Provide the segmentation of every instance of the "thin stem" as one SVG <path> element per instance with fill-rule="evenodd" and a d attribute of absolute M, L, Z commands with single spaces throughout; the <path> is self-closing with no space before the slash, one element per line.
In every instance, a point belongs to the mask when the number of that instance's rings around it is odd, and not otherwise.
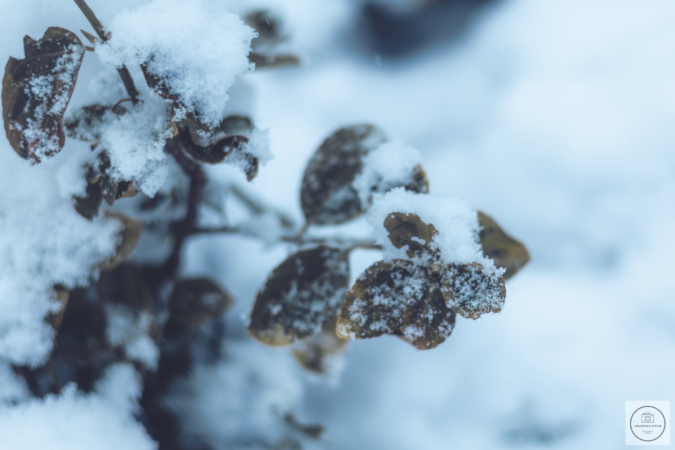
<path fill-rule="evenodd" d="M 346 246 L 349 250 L 360 249 L 373 249 L 382 250 L 381 246 L 371 241 L 347 237 L 328 238 L 318 237 L 305 237 L 301 235 L 296 235 L 292 236 L 281 236 L 278 241 L 292 244 L 301 245 L 313 244 L 318 245 L 331 245 Z M 236 234 L 253 238 L 260 238 L 256 234 L 248 232 L 242 228 L 230 226 L 223 226 L 221 227 L 205 227 L 195 228 L 193 234 Z"/>
<path fill-rule="evenodd" d="M 274 213 L 278 218 L 282 226 L 287 229 L 292 229 L 296 227 L 294 220 L 284 212 L 263 203 L 235 184 L 231 184 L 230 190 L 234 196 L 238 198 L 252 213 L 259 215 L 268 212 Z"/>
<path fill-rule="evenodd" d="M 167 141 L 165 151 L 173 157 L 184 172 L 190 179 L 188 194 L 187 211 L 183 219 L 174 224 L 174 240 L 172 252 L 165 264 L 164 268 L 171 278 L 175 278 L 178 272 L 181 254 L 184 243 L 189 236 L 195 233 L 198 217 L 198 209 L 202 199 L 207 180 L 204 172 L 200 164 L 188 157 L 174 138 Z"/>
<path fill-rule="evenodd" d="M 77 5 L 83 13 L 94 29 L 97 34 L 103 42 L 107 42 L 110 38 L 110 34 L 106 32 L 102 24 L 93 11 L 86 2 L 85 0 L 74 0 Z M 138 102 L 139 93 L 136 88 L 132 77 L 128 69 L 124 65 L 116 70 L 117 71 L 134 105 Z"/>

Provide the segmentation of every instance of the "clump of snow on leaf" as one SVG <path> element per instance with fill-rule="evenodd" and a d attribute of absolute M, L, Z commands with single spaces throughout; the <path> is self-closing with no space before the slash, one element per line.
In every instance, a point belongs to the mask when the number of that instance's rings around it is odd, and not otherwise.
<path fill-rule="evenodd" d="M 243 23 L 238 16 L 226 10 L 223 4 L 206 3 L 201 0 L 153 0 L 148 4 L 121 12 L 107 25 L 112 37 L 107 44 L 97 46 L 97 52 L 104 61 L 120 66 L 124 64 L 130 67 L 144 65 L 149 73 L 166 84 L 184 107 L 206 125 L 214 127 L 224 118 L 228 92 L 239 76 L 253 69 L 248 58 L 251 40 L 256 36 L 255 31 Z"/>
<path fill-rule="evenodd" d="M 442 261 L 447 264 L 461 264 L 478 263 L 489 272 L 493 272 L 500 275 L 501 271 L 495 267 L 494 262 L 489 258 L 485 257 L 478 241 L 479 223 L 478 225 L 477 211 L 466 202 L 449 196 L 412 193 L 401 188 L 396 188 L 385 194 L 375 196 L 373 204 L 368 213 L 368 220 L 374 229 L 377 242 L 383 246 L 384 260 L 401 259 L 406 259 L 406 248 L 398 249 L 391 243 L 388 233 L 383 224 L 388 215 L 396 212 L 416 215 L 425 223 L 433 225 L 438 233 L 432 239 L 432 244 L 439 250 Z"/>
<path fill-rule="evenodd" d="M 383 143 L 368 153 L 364 159 L 364 164 L 360 173 L 353 182 L 354 189 L 358 192 L 362 205 L 366 205 L 374 192 L 386 192 L 394 187 L 406 185 L 410 182 L 416 167 L 422 163 L 422 157 L 419 151 L 400 142 L 392 141 Z"/>
<path fill-rule="evenodd" d="M 62 450 L 84 449 L 111 450 L 118 449 L 153 450 L 158 447 L 147 434 L 144 428 L 132 417 L 140 394 L 140 385 L 132 366 L 119 365 L 110 369 L 97 387 L 98 393 L 85 394 L 78 392 L 73 385 L 68 386 L 58 395 L 49 395 L 42 399 L 35 399 L 10 407 L 0 407 L 0 449 L 39 449 Z"/>
<path fill-rule="evenodd" d="M 162 102 L 155 98 L 149 98 L 139 105 L 129 108 L 129 112 L 120 116 L 109 114 L 108 120 L 101 128 L 100 148 L 107 150 L 111 163 L 110 175 L 119 180 L 134 180 L 139 189 L 149 196 L 154 196 L 163 186 L 171 172 L 164 149 L 166 139 L 172 138 L 172 127 L 166 105 Z"/>

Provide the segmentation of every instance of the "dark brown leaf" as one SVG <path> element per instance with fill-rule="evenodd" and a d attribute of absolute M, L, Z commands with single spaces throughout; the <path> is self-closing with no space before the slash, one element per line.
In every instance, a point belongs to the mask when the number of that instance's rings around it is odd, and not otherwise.
<path fill-rule="evenodd" d="M 347 339 L 360 339 L 376 337 L 385 334 L 399 335 L 419 349 L 431 349 L 442 343 L 452 332 L 455 322 L 455 313 L 449 309 L 439 289 L 439 277 L 427 268 L 406 260 L 395 260 L 391 261 L 381 261 L 371 266 L 361 275 L 345 297 L 339 312 L 336 331 L 339 337 Z"/>
<path fill-rule="evenodd" d="M 171 295 L 169 301 L 169 306 L 172 319 L 181 323 L 192 326 L 197 326 L 220 318 L 231 306 L 235 302 L 231 294 L 211 280 L 206 278 L 191 278 L 181 280 L 177 282 Z"/>
<path fill-rule="evenodd" d="M 53 295 L 59 305 L 59 309 L 51 314 L 47 317 L 47 321 L 57 334 L 61 323 L 67 306 L 70 294 L 70 291 L 61 285 L 57 285 L 53 287 Z"/>
<path fill-rule="evenodd" d="M 307 371 L 318 374 L 323 375 L 329 372 L 331 358 L 336 357 L 344 352 L 345 347 L 348 341 L 340 338 L 335 334 L 337 317 L 333 319 L 324 323 L 321 332 L 297 343 L 293 351 L 296 361 Z"/>
<path fill-rule="evenodd" d="M 201 162 L 212 164 L 217 164 L 225 161 L 240 166 L 250 182 L 257 175 L 259 167 L 259 159 L 247 151 L 248 137 L 254 128 L 249 118 L 242 116 L 229 116 L 222 121 L 218 128 L 207 133 L 186 122 L 180 128 L 179 137 L 183 147 L 192 157 Z"/>
<path fill-rule="evenodd" d="M 298 432 L 309 438 L 317 440 L 323 436 L 325 429 L 324 425 L 316 424 L 306 424 L 299 421 L 294 415 L 290 413 L 286 413 L 283 417 L 285 422 L 293 429 Z"/>
<path fill-rule="evenodd" d="M 530 256 L 526 246 L 510 236 L 489 216 L 479 211 L 478 216 L 479 223 L 481 230 L 479 234 L 479 238 L 484 254 L 493 260 L 498 267 L 507 269 L 503 278 L 508 279 L 515 275 L 519 270 L 529 262 Z"/>
<path fill-rule="evenodd" d="M 116 116 L 124 115 L 128 112 L 122 105 L 110 106 L 99 104 L 90 104 L 80 108 L 66 118 L 64 122 L 65 130 L 69 137 L 89 142 L 96 143 L 101 139 L 102 129 L 108 122 Z"/>
<path fill-rule="evenodd" d="M 386 139 L 384 133 L 372 125 L 358 125 L 339 129 L 324 141 L 310 160 L 304 173 L 301 190 L 301 202 L 304 215 L 309 223 L 322 225 L 343 223 L 357 216 L 364 211 L 358 193 L 352 186 L 353 181 L 362 169 L 364 156 L 373 148 L 383 143 Z"/>
<path fill-rule="evenodd" d="M 288 67 L 300 66 L 301 61 L 298 56 L 291 54 L 268 55 L 259 53 L 251 52 L 249 55 L 249 59 L 255 66 L 256 70 L 261 69 Z"/>
<path fill-rule="evenodd" d="M 384 226 L 389 233 L 389 239 L 396 248 L 408 247 L 407 254 L 410 258 L 425 251 L 434 251 L 429 247 L 433 237 L 438 233 L 433 225 L 424 223 L 417 215 L 396 212 L 388 215 L 384 222 Z"/>
<path fill-rule="evenodd" d="M 482 266 L 476 263 L 469 264 L 455 264 L 449 265 L 442 278 L 441 291 L 443 296 L 452 310 L 466 318 L 475 319 L 486 313 L 497 313 L 503 308 L 506 294 L 504 279 L 493 274 L 487 274 Z"/>
<path fill-rule="evenodd" d="M 63 117 L 73 92 L 85 51 L 83 44 L 75 34 L 62 28 L 52 27 L 47 30 L 42 38 L 38 42 L 27 36 L 24 39 L 25 60 L 10 58 L 6 66 L 3 80 L 2 103 L 5 129 L 9 142 L 19 155 L 36 163 L 59 152 L 65 144 L 65 136 L 63 126 Z"/>
<path fill-rule="evenodd" d="M 111 175 L 109 170 L 111 165 L 107 152 L 103 151 L 99 153 L 95 163 L 87 168 L 85 173 L 87 181 L 86 192 L 84 196 L 75 196 L 73 199 L 75 208 L 78 213 L 84 217 L 90 220 L 97 216 L 103 200 L 109 205 L 113 205 L 115 201 L 121 198 L 134 196 L 136 192 L 135 188 L 132 182 L 126 181 L 119 181 Z"/>
<path fill-rule="evenodd" d="M 101 264 L 101 268 L 105 270 L 109 270 L 117 266 L 129 257 L 135 248 L 139 241 L 142 233 L 142 222 L 131 218 L 123 214 L 109 211 L 106 215 L 119 221 L 122 226 L 120 234 L 120 239 L 115 254 L 110 258 Z"/>
<path fill-rule="evenodd" d="M 320 331 L 323 324 L 335 317 L 341 300 L 348 288 L 349 278 L 348 253 L 341 249 L 320 246 L 293 254 L 274 270 L 258 295 L 252 312 L 248 331 L 253 337 L 266 344 L 274 346 L 282 346 L 310 336 Z"/>
<path fill-rule="evenodd" d="M 106 303 L 111 303 L 127 305 L 135 311 L 142 311 L 147 312 L 151 311 L 154 305 L 154 298 L 141 269 L 137 264 L 124 262 L 114 269 L 102 272 L 97 285 L 97 291 L 99 300 Z"/>

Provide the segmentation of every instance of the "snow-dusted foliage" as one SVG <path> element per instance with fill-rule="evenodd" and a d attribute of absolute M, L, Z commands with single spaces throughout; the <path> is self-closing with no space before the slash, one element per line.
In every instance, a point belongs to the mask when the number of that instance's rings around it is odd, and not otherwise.
<path fill-rule="evenodd" d="M 258 91 L 273 99 L 301 71 L 249 76 L 253 70 L 297 66 L 302 60 L 295 52 L 281 6 L 237 0 L 159 0 L 110 2 L 77 0 L 71 9 L 49 5 L 55 16 L 31 18 L 27 30 L 12 28 L 10 43 L 21 39 L 14 34 L 47 28 L 41 39 L 24 38 L 24 59 L 10 57 L 2 83 L 2 106 L 7 142 L 0 142 L 0 337 L 0 449 L 94 449 L 121 448 L 133 450 L 308 449 L 330 445 L 330 429 L 312 419 L 324 407 L 306 408 L 305 375 L 336 384 L 351 340 L 390 335 L 420 351 L 435 348 L 448 339 L 461 317 L 475 319 L 505 308 L 505 281 L 530 261 L 526 246 L 506 233 L 496 221 L 464 201 L 431 191 L 422 151 L 388 135 L 399 131 L 363 123 L 338 127 L 338 117 L 315 129 L 332 131 L 318 146 L 306 141 L 311 134 L 289 114 L 287 126 L 267 127 L 272 120 L 254 106 L 256 87 L 276 79 L 275 88 Z M 285 211 L 298 197 L 286 175 L 299 171 L 276 166 L 271 149 L 278 143 L 316 149 L 308 159 L 290 155 L 304 169 L 299 194 L 301 215 Z M 321 22 L 319 11 L 340 12 L 334 4 L 318 7 L 306 0 L 297 3 Z M 320 104 L 331 86 L 308 84 Z M 275 179 L 261 196 L 253 192 L 267 177 Z M 283 196 L 284 207 L 277 207 L 263 197 Z M 371 255 L 370 265 L 357 262 L 362 252 Z M 267 251 L 247 246 L 261 241 Z M 43 0 L 29 0 L 36 11 Z"/>

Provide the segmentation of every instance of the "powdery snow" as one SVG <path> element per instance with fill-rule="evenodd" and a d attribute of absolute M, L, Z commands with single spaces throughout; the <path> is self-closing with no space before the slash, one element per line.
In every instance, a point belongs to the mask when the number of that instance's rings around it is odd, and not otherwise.
<path fill-rule="evenodd" d="M 186 1 L 176 0 L 154 0 L 146 5 L 120 12 L 107 26 L 113 37 L 106 45 L 97 45 L 97 53 L 103 60 L 116 66 L 126 65 L 133 68 L 145 63 L 149 73 L 162 80 L 180 100 L 187 112 L 195 115 L 207 125 L 214 127 L 224 118 L 228 92 L 239 76 L 253 69 L 248 59 L 251 41 L 256 35 L 253 29 L 243 23 L 239 17 L 225 9 L 225 5 L 201 0 Z"/>

